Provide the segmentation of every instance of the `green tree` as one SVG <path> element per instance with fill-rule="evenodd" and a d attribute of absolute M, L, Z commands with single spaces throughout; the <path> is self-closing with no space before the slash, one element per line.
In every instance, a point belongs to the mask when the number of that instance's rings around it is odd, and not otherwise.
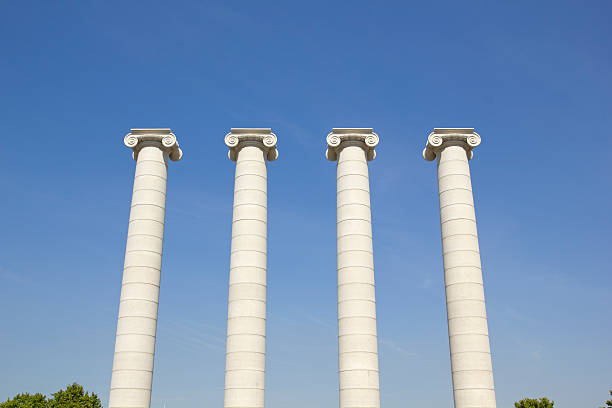
<path fill-rule="evenodd" d="M 544 397 L 545 398 L 535 399 L 526 398 L 514 403 L 515 408 L 553 408 L 554 401 L 550 401 Z"/>
<path fill-rule="evenodd" d="M 26 393 L 22 394 L 18 394 L 13 399 L 9 399 L 5 402 L 0 403 L 0 408 L 47 408 L 48 401 L 45 396 L 39 393 L 32 395 Z"/>
<path fill-rule="evenodd" d="M 605 401 L 605 404 L 607 404 L 603 407 L 600 408 L 605 408 L 612 407 L 612 399 Z M 612 396 L 612 390 L 609 391 L 610 396 Z"/>
<path fill-rule="evenodd" d="M 65 390 L 61 390 L 53 394 L 53 398 L 48 399 L 43 395 L 39 393 L 33 395 L 27 394 L 19 394 L 12 399 L 7 400 L 6 402 L 0 403 L 0 408 L 102 408 L 101 402 L 98 396 L 94 393 L 85 392 L 84 387 L 76 383 L 71 384 Z"/>
<path fill-rule="evenodd" d="M 74 383 L 66 388 L 66 390 L 61 390 L 53 394 L 53 398 L 49 400 L 48 408 L 102 408 L 101 402 L 98 396 L 94 393 L 85 392 L 84 387 L 76 383 Z"/>

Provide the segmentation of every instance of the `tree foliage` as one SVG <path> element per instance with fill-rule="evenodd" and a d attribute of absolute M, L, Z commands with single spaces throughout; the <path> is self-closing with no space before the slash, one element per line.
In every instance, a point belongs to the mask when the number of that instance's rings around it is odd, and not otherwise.
<path fill-rule="evenodd" d="M 49 408 L 102 408 L 101 402 L 98 396 L 93 393 L 85 392 L 84 387 L 75 383 L 66 388 L 66 390 L 61 390 L 53 394 L 53 398 L 49 402 Z"/>
<path fill-rule="evenodd" d="M 605 403 L 606 405 L 600 408 L 605 408 L 612 407 L 612 399 L 605 401 Z M 610 396 L 612 396 L 612 390 L 609 391 Z"/>
<path fill-rule="evenodd" d="M 52 398 L 47 399 L 45 396 L 39 393 L 33 395 L 27 394 L 19 394 L 13 398 L 6 401 L 0 404 L 0 408 L 102 408 L 101 402 L 98 396 L 94 393 L 85 392 L 84 387 L 76 383 L 70 385 L 64 390 L 60 390 L 52 395 Z"/>
<path fill-rule="evenodd" d="M 6 402 L 0 403 L 0 408 L 48 408 L 48 402 L 45 396 L 39 393 L 32 395 L 27 393 L 17 395 L 12 399 L 8 399 Z"/>
<path fill-rule="evenodd" d="M 514 403 L 515 408 L 553 408 L 554 402 L 555 401 L 551 401 L 544 397 L 545 398 L 535 399 L 526 398 Z"/>

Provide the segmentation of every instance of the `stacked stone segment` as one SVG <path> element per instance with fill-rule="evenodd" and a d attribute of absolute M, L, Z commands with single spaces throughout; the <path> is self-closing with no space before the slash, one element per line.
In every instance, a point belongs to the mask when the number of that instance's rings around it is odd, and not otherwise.
<path fill-rule="evenodd" d="M 472 149 L 480 144 L 481 138 L 471 127 L 460 129 L 435 129 L 429 136 L 423 156 L 428 161 L 437 160 L 441 228 L 451 366 L 455 408 L 495 408 L 496 404 L 483 284 L 477 229 L 469 165 L 468 161 L 473 157 Z"/>
<path fill-rule="evenodd" d="M 339 408 L 380 408 L 377 334 L 373 256 L 368 161 L 375 159 L 375 148 L 379 140 L 378 136 L 369 129 L 334 129 L 327 137 L 327 148 L 326 157 L 331 161 L 337 161 L 337 256 L 338 290 L 339 398 Z"/>
<path fill-rule="evenodd" d="M 264 408 L 265 384 L 266 328 L 267 219 L 267 161 L 273 161 L 279 156 L 276 147 L 277 138 L 269 129 L 233 129 L 225 136 L 225 143 L 229 148 L 228 157 L 236 162 L 230 264 L 225 385 L 224 408 Z"/>
<path fill-rule="evenodd" d="M 175 161 L 180 160 L 182 154 L 174 134 L 168 129 L 133 129 L 124 139 L 125 145 L 132 148 L 136 166 L 126 248 L 124 268 L 120 300 L 109 402 L 109 408 L 150 408 L 158 309 L 165 213 L 167 170 L 168 158 Z"/>

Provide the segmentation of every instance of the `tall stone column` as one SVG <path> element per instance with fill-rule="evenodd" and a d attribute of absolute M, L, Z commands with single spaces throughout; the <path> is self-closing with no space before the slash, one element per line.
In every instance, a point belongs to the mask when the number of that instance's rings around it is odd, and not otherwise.
<path fill-rule="evenodd" d="M 337 250 L 338 296 L 339 392 L 339 408 L 380 408 L 377 337 L 372 234 L 368 167 L 367 162 L 375 158 L 375 148 L 379 141 L 378 135 L 370 129 L 334 129 L 327 137 L 327 147 L 326 157 L 331 161 L 337 161 Z"/>
<path fill-rule="evenodd" d="M 471 128 L 459 129 L 435 129 L 429 136 L 423 155 L 426 160 L 431 161 L 437 158 L 440 213 L 441 228 L 451 365 L 455 408 L 495 408 L 496 404 L 485 303 L 477 230 L 469 166 L 468 162 L 473 156 L 472 149 L 480 144 L 482 138 Z"/>
<path fill-rule="evenodd" d="M 170 129 L 131 129 L 131 133 L 125 136 L 124 143 L 133 150 L 133 156 L 136 161 L 136 166 L 129 223 L 124 268 L 117 327 L 115 349 L 109 400 L 109 408 L 150 408 L 156 334 L 165 211 L 167 171 L 168 158 L 174 161 L 180 160 L 182 154 L 175 136 Z"/>
<path fill-rule="evenodd" d="M 264 408 L 266 333 L 266 282 L 267 260 L 267 161 L 274 161 L 279 156 L 276 147 L 277 139 L 270 129 L 233 129 L 225 136 L 225 143 L 230 149 L 228 153 L 229 158 L 236 162 L 230 265 L 224 408 Z"/>

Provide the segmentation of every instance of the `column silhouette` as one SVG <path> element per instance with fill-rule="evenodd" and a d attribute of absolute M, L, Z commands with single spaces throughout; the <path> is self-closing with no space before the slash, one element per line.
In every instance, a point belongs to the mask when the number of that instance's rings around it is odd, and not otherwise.
<path fill-rule="evenodd" d="M 267 161 L 274 161 L 279 156 L 276 147 L 277 139 L 270 129 L 231 129 L 230 133 L 225 136 L 225 143 L 230 149 L 228 153 L 229 158 L 236 162 L 230 265 L 224 408 L 264 408 L 266 333 L 266 282 L 267 258 Z"/>
<path fill-rule="evenodd" d="M 117 327 L 115 348 L 109 402 L 109 408 L 150 408 L 158 308 L 165 212 L 167 169 L 168 158 L 174 161 L 180 161 L 182 154 L 175 136 L 170 129 L 131 129 L 131 133 L 125 136 L 124 143 L 133 150 L 133 157 L 136 161 L 136 166 L 126 248 L 124 268 Z"/>
<path fill-rule="evenodd" d="M 326 157 L 331 161 L 337 161 L 337 243 L 339 378 L 339 408 L 380 408 L 377 336 L 372 235 L 368 167 L 367 162 L 375 158 L 375 148 L 379 141 L 378 135 L 370 129 L 335 129 L 327 137 L 327 147 Z"/>
<path fill-rule="evenodd" d="M 428 161 L 437 160 L 440 212 L 449 340 L 454 398 L 455 408 L 495 408 L 496 405 L 480 256 L 470 173 L 468 160 L 473 156 L 472 149 L 480 144 L 481 138 L 471 127 L 457 129 L 435 129 L 429 136 L 423 156 Z"/>

